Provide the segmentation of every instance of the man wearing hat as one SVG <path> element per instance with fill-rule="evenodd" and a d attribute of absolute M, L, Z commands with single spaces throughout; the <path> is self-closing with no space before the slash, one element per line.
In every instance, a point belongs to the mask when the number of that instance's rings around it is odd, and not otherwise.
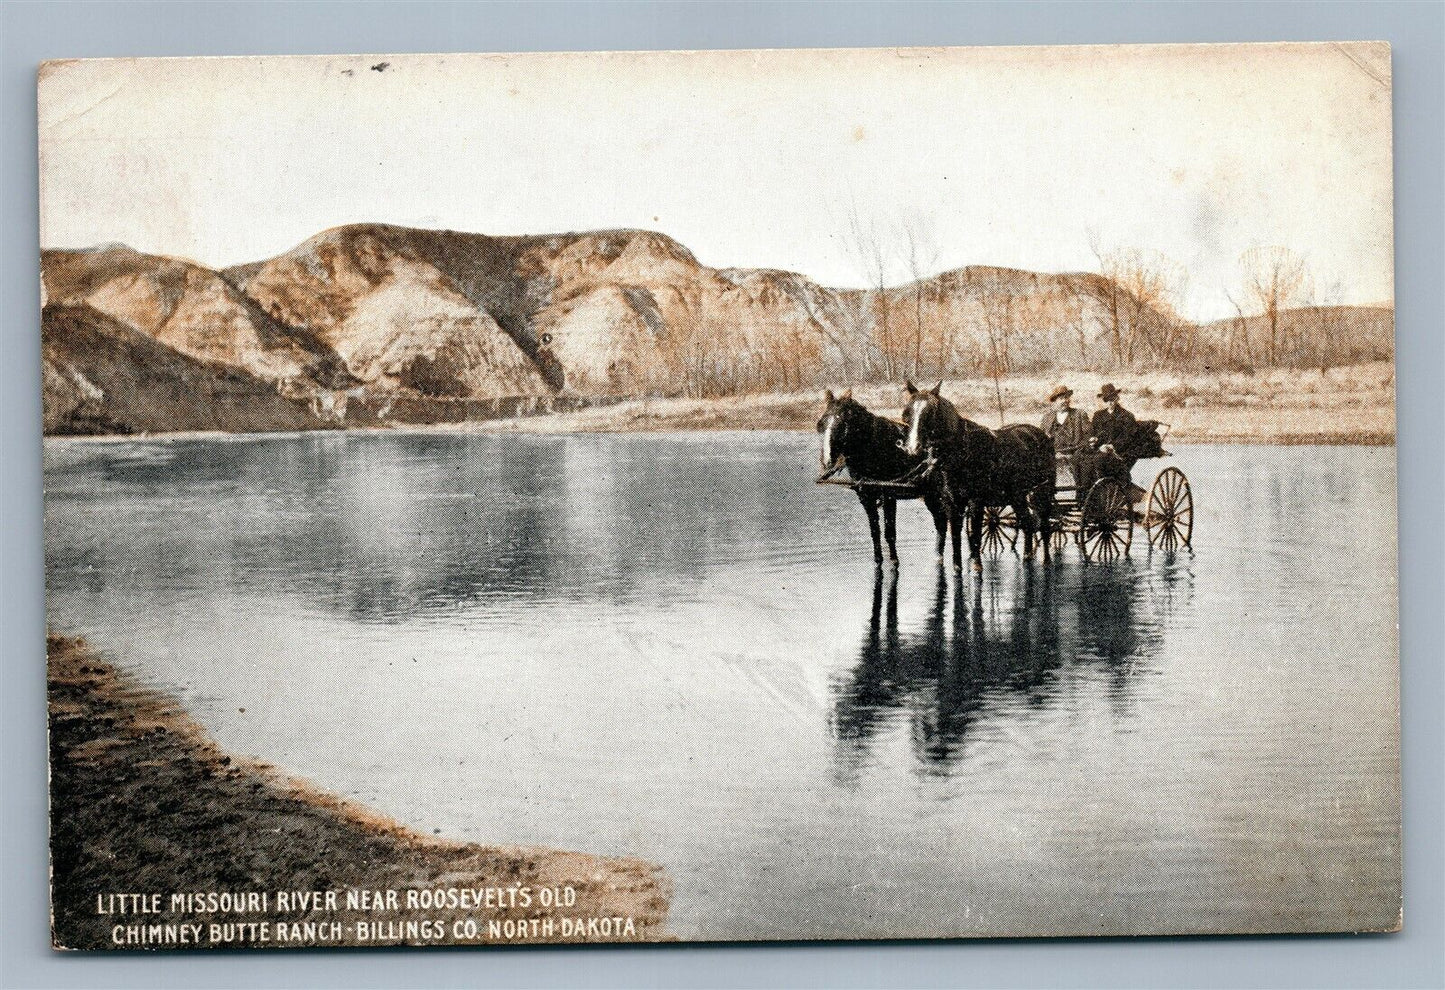
<path fill-rule="evenodd" d="M 1114 453 L 1125 456 L 1137 429 L 1137 422 L 1134 416 L 1120 404 L 1120 391 L 1111 383 L 1105 383 L 1099 391 L 1098 398 L 1104 403 L 1104 407 L 1093 414 L 1090 443 L 1104 453 Z"/>
<path fill-rule="evenodd" d="M 1077 485 L 1084 491 L 1083 480 L 1088 474 L 1088 462 L 1093 458 L 1089 442 L 1091 429 L 1088 416 L 1071 406 L 1072 390 L 1061 384 L 1051 390 L 1048 398 L 1053 408 L 1041 419 L 1040 428 L 1054 441 L 1056 457 L 1070 461 Z"/>
<path fill-rule="evenodd" d="M 1120 391 L 1111 383 L 1105 383 L 1097 395 L 1105 406 L 1093 414 L 1089 442 L 1099 452 L 1089 467 L 1090 483 L 1100 477 L 1114 477 L 1127 485 L 1135 457 L 1131 452 L 1138 427 L 1135 417 L 1119 403 Z"/>

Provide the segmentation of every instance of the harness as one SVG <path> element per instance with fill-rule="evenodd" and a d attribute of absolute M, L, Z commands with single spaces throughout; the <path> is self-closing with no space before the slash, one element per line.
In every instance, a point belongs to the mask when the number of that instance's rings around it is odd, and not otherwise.
<path fill-rule="evenodd" d="M 868 488 L 914 489 L 928 478 L 939 462 L 934 447 L 930 445 L 919 462 L 898 476 L 890 479 L 874 479 L 859 477 L 844 479 L 835 477 L 848 466 L 846 454 L 839 454 L 834 465 L 826 470 L 815 479 L 815 483 L 841 485 L 858 491 Z M 876 424 L 890 424 L 896 428 L 899 424 L 881 417 L 874 416 L 872 421 Z M 852 424 L 844 421 L 841 439 L 845 438 Z M 874 429 L 876 438 L 876 425 Z"/>
<path fill-rule="evenodd" d="M 868 479 L 864 478 L 846 479 L 835 478 L 837 474 L 847 467 L 846 458 L 840 457 L 835 465 L 818 476 L 814 482 L 818 484 L 834 484 L 857 489 L 868 487 L 895 488 L 912 488 L 925 481 L 937 466 L 938 460 L 931 446 L 922 460 L 903 474 L 893 479 Z"/>

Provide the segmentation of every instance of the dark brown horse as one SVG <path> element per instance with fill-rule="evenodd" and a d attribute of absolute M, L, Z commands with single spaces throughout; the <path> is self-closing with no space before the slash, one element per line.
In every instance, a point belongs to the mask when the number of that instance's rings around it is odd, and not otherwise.
<path fill-rule="evenodd" d="M 903 426 L 872 413 L 853 399 L 850 390 L 837 397 L 830 390 L 825 393 L 825 408 L 816 428 L 820 435 L 822 468 L 826 475 L 845 468 L 852 480 L 888 481 L 905 477 L 918 468 L 921 458 L 907 454 L 901 449 L 904 433 Z M 938 493 L 931 487 L 921 489 L 893 488 L 860 485 L 853 488 L 867 514 L 876 564 L 882 564 L 883 554 L 877 510 L 882 507 L 889 562 L 896 564 L 896 504 L 899 499 L 922 498 L 933 517 L 937 533 L 937 553 L 943 553 L 947 521 Z"/>
<path fill-rule="evenodd" d="M 1012 423 L 994 431 L 961 417 L 953 405 L 941 396 L 941 382 L 932 389 L 920 390 L 910 380 L 906 383 L 908 401 L 903 412 L 906 436 L 901 448 L 909 457 L 922 457 L 931 452 L 939 463 L 932 476 L 954 535 L 953 559 L 955 567 L 962 567 L 959 531 L 965 509 L 968 513 L 968 536 L 971 566 L 980 571 L 983 517 L 986 507 L 1011 505 L 1023 531 L 1025 556 L 1032 556 L 1037 532 L 1046 560 L 1050 553 L 1048 536 L 1055 483 L 1055 456 L 1053 442 L 1040 428 Z"/>

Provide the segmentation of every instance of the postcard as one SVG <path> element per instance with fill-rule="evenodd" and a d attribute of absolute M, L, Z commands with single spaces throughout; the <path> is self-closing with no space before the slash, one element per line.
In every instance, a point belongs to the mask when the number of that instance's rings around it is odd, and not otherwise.
<path fill-rule="evenodd" d="M 1402 925 L 1390 50 L 1382 43 L 54 60 L 38 70 L 53 943 L 58 949 L 131 950 L 1396 931 Z"/>

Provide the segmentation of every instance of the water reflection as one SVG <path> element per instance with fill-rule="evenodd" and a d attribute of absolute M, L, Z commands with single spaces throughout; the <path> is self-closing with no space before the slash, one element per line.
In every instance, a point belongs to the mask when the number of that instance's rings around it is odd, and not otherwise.
<path fill-rule="evenodd" d="M 84 635 L 148 681 L 175 693 L 224 747 L 265 760 L 422 829 L 456 837 L 640 856 L 663 865 L 676 883 L 670 925 L 683 938 L 1030 931 L 1260 930 L 1291 909 L 1306 927 L 1361 927 L 1354 906 L 1399 890 L 1392 450 L 1192 447 L 1175 453 L 1201 497 L 1194 556 L 1133 550 L 1128 560 L 1089 566 L 1068 550 L 1048 569 L 1007 556 L 958 584 L 932 567 L 932 525 L 918 504 L 900 507 L 901 577 L 875 580 L 862 517 L 850 495 L 813 486 L 814 437 L 788 434 L 523 437 L 422 433 L 46 444 L 47 609 L 53 628 Z"/>
<path fill-rule="evenodd" d="M 648 595 L 659 576 L 675 586 L 691 587 L 717 565 L 745 560 L 783 569 L 815 549 L 793 538 L 817 503 L 802 499 L 810 462 L 777 456 L 765 438 L 708 447 L 646 444 L 627 437 L 610 443 L 587 437 L 498 438 L 485 436 L 320 434 L 277 440 L 173 441 L 161 445 L 57 446 L 47 451 L 48 497 L 52 521 L 48 564 L 57 590 L 77 582 L 98 593 L 115 576 L 140 572 L 179 592 L 221 583 L 291 596 L 351 621 L 397 627 L 419 619 L 450 620 L 478 603 L 499 609 L 498 617 L 536 601 L 620 601 Z"/>
<path fill-rule="evenodd" d="M 910 743 L 918 769 L 926 773 L 947 773 L 964 759 L 967 741 L 989 720 L 1020 720 L 1067 697 L 1084 682 L 1100 683 L 1114 718 L 1126 719 L 1132 705 L 1131 684 L 1162 651 L 1165 622 L 1176 607 L 1187 606 L 1193 579 L 1188 559 L 1169 557 L 1145 574 L 1126 560 L 1107 566 L 1047 566 L 1026 561 L 1013 570 L 1000 569 L 981 580 L 949 580 L 946 568 L 938 567 L 926 616 L 914 630 L 900 629 L 897 572 L 876 572 L 867 627 L 852 668 L 833 682 L 832 732 L 835 744 L 835 776 L 848 783 L 868 764 L 875 741 L 900 719 L 908 719 Z"/>

